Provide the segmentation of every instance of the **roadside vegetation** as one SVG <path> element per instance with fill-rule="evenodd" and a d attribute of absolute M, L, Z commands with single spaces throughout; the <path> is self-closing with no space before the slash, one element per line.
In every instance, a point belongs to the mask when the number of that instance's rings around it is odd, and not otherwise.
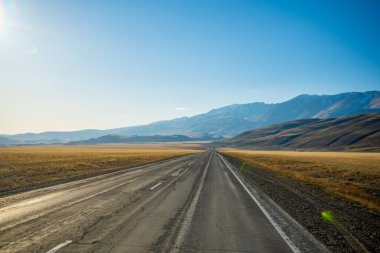
<path fill-rule="evenodd" d="M 261 151 L 230 149 L 220 149 L 222 154 L 238 159 L 250 166 L 269 170 L 302 181 L 320 186 L 325 190 L 357 202 L 373 210 L 380 212 L 380 153 L 339 152 L 307 152 L 285 151 Z"/>
<path fill-rule="evenodd" d="M 0 148 L 0 194 L 15 189 L 21 189 L 53 182 L 59 182 L 69 179 L 79 178 L 119 170 L 125 169 L 162 160 L 169 158 L 193 153 L 202 152 L 200 144 L 180 144 L 170 143 L 172 144 L 114 145 L 72 146 L 40 146 L 18 147 L 6 147 Z"/>

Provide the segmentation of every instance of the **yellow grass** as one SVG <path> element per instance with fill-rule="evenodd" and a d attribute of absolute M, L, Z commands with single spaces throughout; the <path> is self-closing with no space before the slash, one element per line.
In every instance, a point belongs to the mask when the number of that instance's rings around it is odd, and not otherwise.
<path fill-rule="evenodd" d="M 287 176 L 321 186 L 328 191 L 332 192 L 344 197 L 358 202 L 370 208 L 380 211 L 380 199 L 373 194 L 375 192 L 380 193 L 380 153 L 339 152 L 307 152 L 285 151 L 261 151 L 230 149 L 222 149 L 221 153 L 238 158 L 250 165 L 277 172 Z"/>
<path fill-rule="evenodd" d="M 194 149 L 181 149 L 181 146 L 172 146 L 172 148 L 168 148 L 164 145 L 158 145 L 152 144 L 148 150 L 148 145 L 139 146 L 137 145 L 104 145 L 82 146 L 40 146 L 22 147 L 0 148 L 0 191 L 13 188 L 58 180 L 71 177 L 129 168 L 173 157 L 202 151 Z M 196 148 L 192 145 L 191 148 Z"/>

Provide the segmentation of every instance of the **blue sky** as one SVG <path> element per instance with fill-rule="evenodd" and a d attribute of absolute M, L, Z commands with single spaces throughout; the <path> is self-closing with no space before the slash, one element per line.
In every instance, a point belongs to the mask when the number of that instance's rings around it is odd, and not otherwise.
<path fill-rule="evenodd" d="M 50 130 L 73 130 L 91 128 L 102 129 L 148 123 L 153 121 L 197 114 L 228 104 L 260 101 L 273 103 L 284 101 L 300 94 L 333 94 L 350 91 L 380 90 L 380 1 L 247 1 L 210 1 L 144 1 L 76 1 L 64 0 L 8 1 L 0 0 L 0 133 L 40 132 Z"/>

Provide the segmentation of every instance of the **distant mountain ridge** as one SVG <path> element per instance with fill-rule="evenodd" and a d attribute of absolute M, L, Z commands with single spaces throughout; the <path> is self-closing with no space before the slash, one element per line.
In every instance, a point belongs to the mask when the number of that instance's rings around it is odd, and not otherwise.
<path fill-rule="evenodd" d="M 359 148 L 360 149 L 373 149 L 380 150 L 380 113 L 368 114 L 353 115 L 340 118 L 318 119 L 304 119 L 286 122 L 244 132 L 232 138 L 220 142 L 221 145 L 231 147 L 265 149 L 327 149 L 338 150 Z"/>
<path fill-rule="evenodd" d="M 11 139 L 1 136 L 0 137 L 0 145 L 12 145 L 19 144 L 22 142 L 15 140 Z"/>
<path fill-rule="evenodd" d="M 113 143 L 141 143 L 164 142 L 179 142 L 202 141 L 211 141 L 220 140 L 223 138 L 219 137 L 204 136 L 198 137 L 191 137 L 183 135 L 163 135 L 141 136 L 133 136 L 111 135 L 106 135 L 96 138 L 92 138 L 87 140 L 70 142 L 67 144 L 90 144 Z"/>
<path fill-rule="evenodd" d="M 298 119 L 311 118 L 322 118 L 320 119 L 342 117 L 355 114 L 374 113 L 380 112 L 380 91 L 369 91 L 367 92 L 352 92 L 333 95 L 301 95 L 282 103 L 270 104 L 259 102 L 244 104 L 235 104 L 212 110 L 206 113 L 197 115 L 190 117 L 184 117 L 171 120 L 160 121 L 145 125 L 127 127 L 105 130 L 86 130 L 66 132 L 57 132 L 31 133 L 12 135 L 3 135 L 2 137 L 24 143 L 66 143 L 72 141 L 84 140 L 112 134 L 133 136 L 131 135 L 185 135 L 189 136 L 210 135 L 231 137 L 243 131 L 249 130 L 274 124 Z"/>

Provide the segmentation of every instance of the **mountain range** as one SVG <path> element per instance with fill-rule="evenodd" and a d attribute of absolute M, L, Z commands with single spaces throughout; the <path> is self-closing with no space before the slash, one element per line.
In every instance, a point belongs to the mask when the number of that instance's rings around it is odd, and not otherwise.
<path fill-rule="evenodd" d="M 136 136 L 138 135 L 133 136 L 113 135 L 107 135 L 96 138 L 92 138 L 87 140 L 70 142 L 67 144 L 90 144 L 113 143 L 136 143 L 159 142 L 179 142 L 202 141 L 212 141 L 221 140 L 221 137 L 204 136 L 198 137 L 191 137 L 183 135 L 162 135 L 140 136 Z"/>
<path fill-rule="evenodd" d="M 235 104 L 212 110 L 206 113 L 197 115 L 190 117 L 184 117 L 171 120 L 160 121 L 145 125 L 134 126 L 104 130 L 98 130 L 94 129 L 77 131 L 59 132 L 30 133 L 11 135 L 1 135 L 0 144 L 65 143 L 96 138 L 107 135 L 121 135 L 125 136 L 140 135 L 186 135 L 191 137 L 195 137 L 207 135 L 212 136 L 217 136 L 232 137 L 244 131 L 267 126 L 273 124 L 299 119 L 311 118 L 322 119 L 343 117 L 348 115 L 380 112 L 380 91 L 369 91 L 367 92 L 352 92 L 333 95 L 301 95 L 287 101 L 280 103 L 268 104 L 259 102 L 244 104 Z"/>
<path fill-rule="evenodd" d="M 347 149 L 360 149 L 360 148 L 380 150 L 380 112 L 373 114 L 364 114 L 347 116 L 347 117 L 323 119 L 304 119 L 286 122 L 244 132 L 232 138 L 222 141 L 221 144 L 225 146 L 242 148 L 291 149 L 320 149 L 338 150 Z"/>

